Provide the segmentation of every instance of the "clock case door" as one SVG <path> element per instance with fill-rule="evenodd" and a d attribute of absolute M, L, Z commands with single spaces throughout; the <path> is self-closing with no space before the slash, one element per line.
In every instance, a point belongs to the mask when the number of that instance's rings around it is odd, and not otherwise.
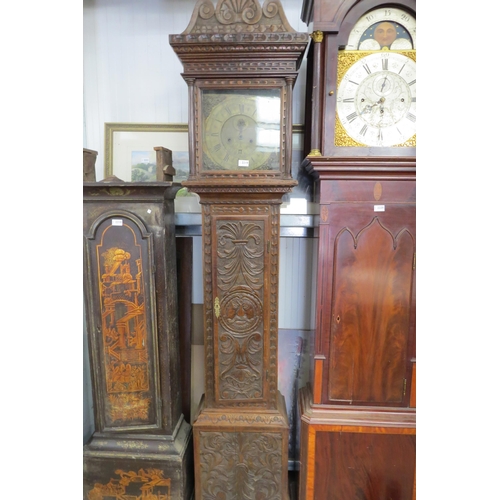
<path fill-rule="evenodd" d="M 413 363 L 415 359 L 415 269 L 416 242 L 415 207 L 415 187 L 413 181 L 330 180 L 322 182 L 319 233 L 319 257 L 318 292 L 322 296 L 317 313 L 317 322 L 321 333 L 317 336 L 316 357 L 324 357 L 323 368 L 316 376 L 321 376 L 322 392 L 315 395 L 322 404 L 358 405 L 408 407 L 410 399 Z M 376 201 L 373 193 L 382 190 L 382 196 Z"/>
<path fill-rule="evenodd" d="M 303 20 L 308 23 L 314 16 L 314 30 L 311 36 L 316 41 L 309 46 L 307 57 L 306 109 L 305 136 L 305 149 L 311 151 L 311 155 L 328 157 L 337 156 L 355 156 L 360 157 L 373 156 L 416 157 L 416 147 L 346 147 L 335 146 L 334 140 L 336 132 L 336 102 L 338 62 L 338 54 L 347 44 L 352 28 L 363 15 L 376 8 L 382 8 L 386 4 L 378 0 L 349 1 L 340 3 L 326 1 L 314 2 L 314 10 L 310 2 L 306 0 L 303 7 Z M 416 2 L 412 0 L 404 0 L 398 3 L 397 8 L 405 11 L 416 18 Z"/>

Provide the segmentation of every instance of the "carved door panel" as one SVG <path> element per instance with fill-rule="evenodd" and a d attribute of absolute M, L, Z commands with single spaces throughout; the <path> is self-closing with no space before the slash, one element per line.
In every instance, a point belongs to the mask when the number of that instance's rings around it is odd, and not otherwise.
<path fill-rule="evenodd" d="M 269 294 L 269 284 L 265 274 L 269 264 L 268 236 L 268 216 L 245 216 L 221 215 L 212 217 L 213 249 L 213 278 L 212 282 L 214 302 L 214 363 L 216 372 L 214 396 L 217 406 L 236 406 L 241 402 L 252 405 L 265 406 L 269 397 L 265 377 L 268 354 L 268 334 L 265 327 L 268 322 L 266 317 Z"/>
<path fill-rule="evenodd" d="M 411 376 L 410 350 L 414 333 L 414 256 L 415 252 L 414 223 L 409 226 L 401 223 L 401 210 L 388 206 L 388 214 L 375 215 L 371 206 L 371 213 L 366 209 L 353 210 L 359 212 L 349 219 L 345 208 L 336 211 L 334 216 L 349 223 L 342 225 L 338 222 L 332 227 L 330 244 L 333 255 L 333 295 L 329 352 L 328 401 L 338 403 L 400 406 L 407 403 Z"/>

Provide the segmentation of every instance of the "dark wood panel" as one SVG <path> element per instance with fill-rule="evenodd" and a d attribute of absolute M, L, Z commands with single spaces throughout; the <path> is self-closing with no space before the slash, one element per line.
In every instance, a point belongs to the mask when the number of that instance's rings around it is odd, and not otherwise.
<path fill-rule="evenodd" d="M 316 432 L 316 439 L 314 499 L 319 500 L 411 500 L 414 486 L 416 439 L 416 435 L 394 434 L 374 434 L 339 432 Z"/>

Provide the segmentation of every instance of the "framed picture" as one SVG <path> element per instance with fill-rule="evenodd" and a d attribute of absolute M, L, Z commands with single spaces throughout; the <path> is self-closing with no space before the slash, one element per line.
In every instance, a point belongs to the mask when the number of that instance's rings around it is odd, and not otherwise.
<path fill-rule="evenodd" d="M 156 181 L 156 154 L 155 147 L 163 147 L 172 151 L 172 164 L 176 171 L 174 182 L 180 182 L 188 178 L 189 172 L 188 141 L 188 124 L 154 124 L 132 123 L 105 123 L 105 142 L 104 175 L 106 177 L 113 175 L 124 181 Z"/>

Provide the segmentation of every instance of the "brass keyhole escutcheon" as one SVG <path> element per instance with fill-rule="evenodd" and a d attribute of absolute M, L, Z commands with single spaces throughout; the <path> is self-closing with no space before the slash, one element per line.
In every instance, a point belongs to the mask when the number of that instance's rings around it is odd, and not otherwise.
<path fill-rule="evenodd" d="M 220 302 L 218 297 L 216 297 L 214 301 L 214 312 L 217 318 L 219 318 L 220 312 Z"/>
<path fill-rule="evenodd" d="M 337 323 L 340 323 L 340 317 L 338 314 L 336 318 Z"/>

